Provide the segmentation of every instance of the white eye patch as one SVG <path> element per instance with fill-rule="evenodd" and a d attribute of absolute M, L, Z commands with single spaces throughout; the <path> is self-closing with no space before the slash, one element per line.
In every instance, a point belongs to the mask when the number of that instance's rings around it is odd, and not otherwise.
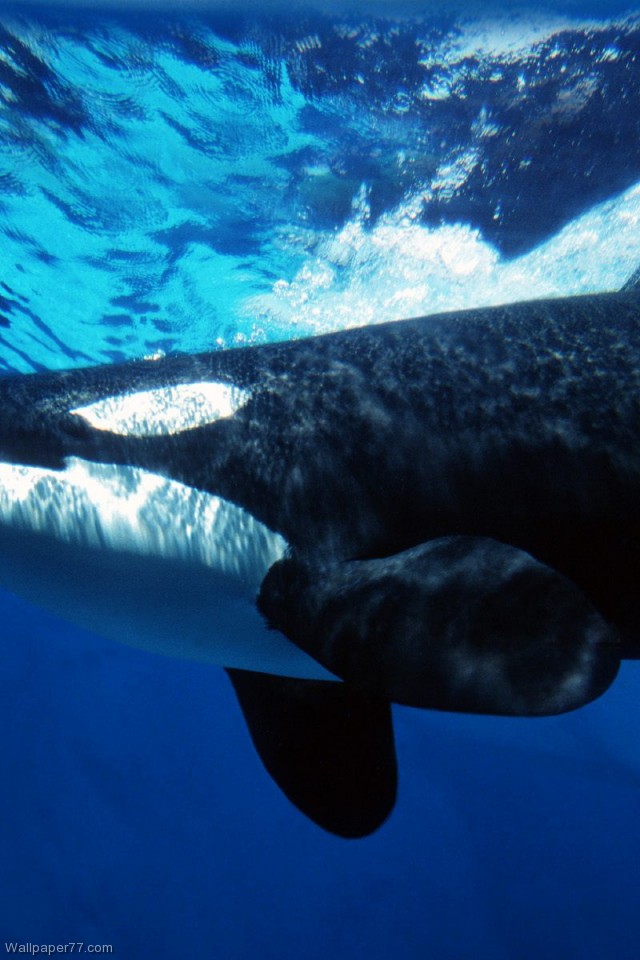
<path fill-rule="evenodd" d="M 109 397 L 92 404 L 77 408 L 69 412 L 85 419 L 92 427 L 124 436 L 166 436 L 215 422 L 233 415 L 251 399 L 251 392 L 232 385 L 214 382 L 198 382 L 181 384 L 163 388 Z"/>

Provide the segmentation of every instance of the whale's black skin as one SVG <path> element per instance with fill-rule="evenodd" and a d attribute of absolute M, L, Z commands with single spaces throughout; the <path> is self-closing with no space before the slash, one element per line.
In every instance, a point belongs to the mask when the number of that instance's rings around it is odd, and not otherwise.
<path fill-rule="evenodd" d="M 621 652 L 614 633 L 574 584 L 522 551 L 488 538 L 458 536 L 438 538 L 392 557 L 313 566 L 288 558 L 274 564 L 264 579 L 258 604 L 270 622 L 339 676 L 357 688 L 408 705 L 476 713 L 535 716 L 563 712 L 582 705 L 607 689 L 617 672 Z"/>
<path fill-rule="evenodd" d="M 640 292 L 632 282 L 620 292 L 536 301 L 403 321 L 286 343 L 0 380 L 0 460 L 62 469 L 67 457 L 140 467 L 235 502 L 287 540 L 291 554 L 266 576 L 259 602 L 270 623 L 344 679 L 387 736 L 371 697 L 449 709 L 534 715 L 572 709 L 600 694 L 614 678 L 620 656 L 636 655 L 640 617 Z M 169 436 L 123 436 L 97 429 L 69 411 L 117 394 L 209 379 L 246 389 L 251 398 L 230 417 Z M 479 645 L 503 657 L 499 695 L 475 654 Z M 329 814 L 324 825 L 344 834 L 359 834 L 350 814 L 341 826 Z M 452 683 L 416 683 L 416 672 L 433 670 Z M 429 638 L 422 648 L 415 618 L 424 617 Z M 246 702 L 255 681 L 248 677 L 241 690 Z M 449 655 L 457 637 L 460 641 L 457 660 Z M 398 604 L 403 590 L 416 604 Z M 478 679 L 470 694 L 467 679 L 471 672 Z M 523 568 L 514 582 L 513 563 Z M 531 619 L 539 630 L 523 628 Z"/>
<path fill-rule="evenodd" d="M 138 465 L 239 503 L 274 530 L 281 532 L 298 555 L 318 561 L 388 556 L 438 537 L 459 534 L 489 537 L 519 547 L 574 580 L 608 619 L 632 639 L 638 623 L 640 592 L 636 590 L 640 537 L 640 362 L 640 297 L 633 292 L 528 302 L 388 324 L 273 345 L 0 380 L 0 460 L 62 467 L 66 456 Z M 169 437 L 122 437 L 89 428 L 68 410 L 114 394 L 210 378 L 248 388 L 253 398 L 231 418 Z"/>

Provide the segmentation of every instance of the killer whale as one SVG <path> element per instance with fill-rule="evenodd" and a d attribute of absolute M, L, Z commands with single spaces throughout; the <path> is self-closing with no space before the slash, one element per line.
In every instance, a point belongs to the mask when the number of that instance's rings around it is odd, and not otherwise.
<path fill-rule="evenodd" d="M 0 583 L 88 627 L 167 653 L 227 666 L 258 753 L 286 794 L 318 823 L 343 836 L 363 836 L 377 827 L 393 806 L 397 781 L 389 702 L 469 712 L 537 716 L 574 709 L 600 695 L 614 679 L 621 659 L 638 651 L 640 542 L 640 293 L 636 274 L 620 292 L 528 302 L 401 321 L 298 341 L 0 379 Z"/>

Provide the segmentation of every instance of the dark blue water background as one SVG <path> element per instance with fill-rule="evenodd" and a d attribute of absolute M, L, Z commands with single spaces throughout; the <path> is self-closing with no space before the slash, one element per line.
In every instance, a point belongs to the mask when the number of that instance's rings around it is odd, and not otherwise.
<path fill-rule="evenodd" d="M 178 14 L 5 6 L 0 19 L 0 370 L 10 372 L 67 367 L 157 353 L 264 342 L 449 308 L 617 287 L 640 261 L 640 20 L 633 12 L 574 5 L 513 11 L 465 9 L 399 18 L 389 10 L 211 10 Z M 401 779 L 398 807 L 385 827 L 367 841 L 345 842 L 324 834 L 292 808 L 261 769 L 223 671 L 143 654 L 68 627 L 9 594 L 0 594 L 1 631 L 0 951 L 4 941 L 113 943 L 116 956 L 284 960 L 362 957 L 508 960 L 636 958 L 640 941 L 638 669 L 627 664 L 607 697 L 572 716 L 534 721 L 448 716 L 397 708 L 395 717 Z"/>

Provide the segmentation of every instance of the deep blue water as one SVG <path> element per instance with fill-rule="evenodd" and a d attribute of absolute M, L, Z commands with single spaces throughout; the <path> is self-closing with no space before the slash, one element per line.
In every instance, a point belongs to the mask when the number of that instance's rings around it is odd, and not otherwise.
<path fill-rule="evenodd" d="M 619 287 L 640 261 L 640 15 L 575 5 L 514 12 L 472 10 L 394 18 L 391 11 L 296 8 L 295 13 L 212 10 L 179 14 L 6 6 L 0 17 L 0 370 L 20 372 L 287 338 L 456 307 Z M 5 941 L 105 943 L 120 957 L 317 958 L 551 960 L 635 959 L 638 952 L 640 754 L 636 736 L 640 669 L 628 663 L 606 697 L 573 715 L 533 721 L 440 715 L 398 708 L 395 719 L 401 781 L 397 808 L 378 834 L 350 843 L 325 834 L 292 808 L 260 767 L 223 671 L 143 654 L 71 628 L 3 592 L 0 748 L 4 772 L 0 797 L 0 951 Z"/>

